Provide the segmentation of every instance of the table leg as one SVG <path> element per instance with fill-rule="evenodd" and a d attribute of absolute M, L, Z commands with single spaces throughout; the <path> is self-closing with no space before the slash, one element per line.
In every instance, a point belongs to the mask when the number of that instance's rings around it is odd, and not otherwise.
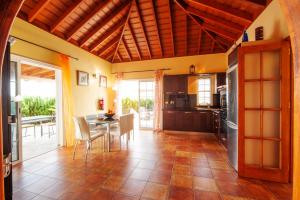
<path fill-rule="evenodd" d="M 108 149 L 108 152 L 110 152 L 110 123 L 108 123 L 107 126 L 107 131 L 108 143 L 108 147 L 107 145 Z"/>

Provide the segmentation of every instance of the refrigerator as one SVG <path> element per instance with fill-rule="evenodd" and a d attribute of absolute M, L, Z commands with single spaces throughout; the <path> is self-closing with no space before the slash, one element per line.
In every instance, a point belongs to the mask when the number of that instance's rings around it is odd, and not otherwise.
<path fill-rule="evenodd" d="M 227 151 L 230 163 L 235 170 L 238 170 L 238 64 L 231 66 L 227 71 Z"/>

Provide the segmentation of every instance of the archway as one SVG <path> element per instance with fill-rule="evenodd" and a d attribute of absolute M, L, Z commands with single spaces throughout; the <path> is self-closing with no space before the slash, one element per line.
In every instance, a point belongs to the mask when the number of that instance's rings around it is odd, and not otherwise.
<path fill-rule="evenodd" d="M 293 113 L 294 115 L 294 119 L 300 119 L 300 11 L 300 0 L 280 0 L 281 6 L 283 10 L 287 20 L 291 41 L 292 45 L 294 66 L 294 109 Z M 6 43 L 8 38 L 9 31 L 11 27 L 12 23 L 24 1 L 25 0 L 0 0 L 0 29 L 1 33 L 0 42 L 0 61 L 1 71 L 2 73 L 2 66 Z M 293 195 L 293 199 L 300 199 L 300 182 L 296 179 L 300 177 L 300 123 L 294 123 L 294 152 L 298 152 L 298 154 L 294 154 L 294 176 Z M 0 198 L 4 200 L 3 179 L 2 167 L 0 167 Z M 2 128 L 1 124 L 2 120 L 0 120 L 0 160 L 2 161 L 2 134 L 1 132 Z M 0 80 L 2 80 L 2 74 L 1 73 Z M 2 115 L 0 110 L 0 119 Z M 1 97 L 0 99 L 0 107 L 1 105 Z"/>

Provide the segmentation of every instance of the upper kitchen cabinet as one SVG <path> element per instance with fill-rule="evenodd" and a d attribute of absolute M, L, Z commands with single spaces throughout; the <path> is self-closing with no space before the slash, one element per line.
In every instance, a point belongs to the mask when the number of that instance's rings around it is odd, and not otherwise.
<path fill-rule="evenodd" d="M 184 94 L 187 93 L 188 86 L 188 82 L 187 75 L 167 75 L 165 76 L 164 77 L 164 93 L 180 93 Z"/>
<path fill-rule="evenodd" d="M 225 72 L 223 73 L 217 73 L 216 76 L 216 86 L 219 87 L 225 85 L 226 85 L 226 73 Z"/>

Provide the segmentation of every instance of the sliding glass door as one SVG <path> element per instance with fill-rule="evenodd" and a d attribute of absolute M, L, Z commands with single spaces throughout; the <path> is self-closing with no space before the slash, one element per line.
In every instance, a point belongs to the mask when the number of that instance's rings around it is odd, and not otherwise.
<path fill-rule="evenodd" d="M 154 111 L 153 107 L 154 103 L 154 81 L 150 80 L 140 80 L 139 83 L 139 125 L 141 129 L 152 129 L 154 125 Z"/>

